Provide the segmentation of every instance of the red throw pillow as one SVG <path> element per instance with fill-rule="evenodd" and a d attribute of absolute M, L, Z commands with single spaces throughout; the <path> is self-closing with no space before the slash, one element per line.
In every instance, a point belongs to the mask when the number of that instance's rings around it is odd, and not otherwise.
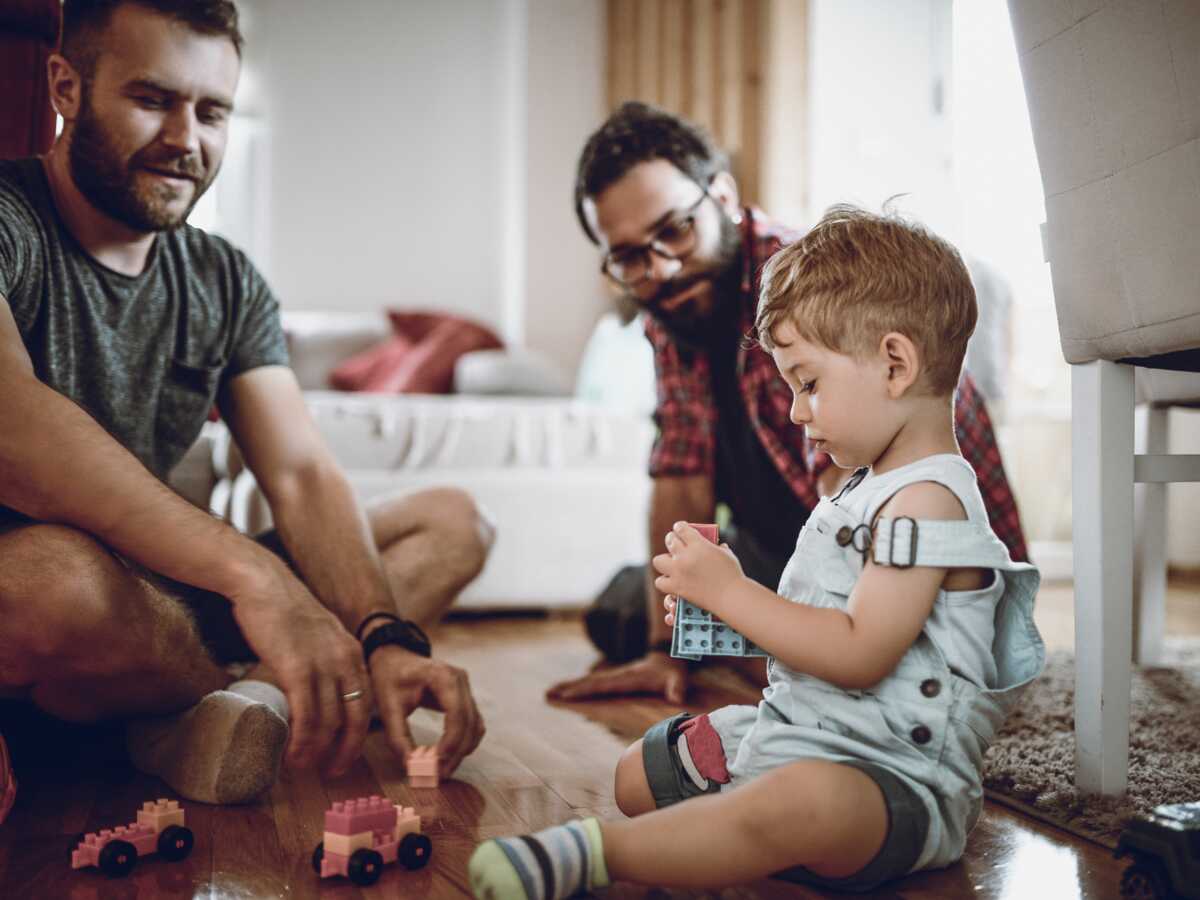
<path fill-rule="evenodd" d="M 502 342 L 490 329 L 469 320 L 446 314 L 388 311 L 395 333 L 393 337 L 343 362 L 331 373 L 330 380 L 334 387 L 344 390 L 396 393 L 451 393 L 454 368 L 459 357 L 468 352 L 503 347 Z"/>

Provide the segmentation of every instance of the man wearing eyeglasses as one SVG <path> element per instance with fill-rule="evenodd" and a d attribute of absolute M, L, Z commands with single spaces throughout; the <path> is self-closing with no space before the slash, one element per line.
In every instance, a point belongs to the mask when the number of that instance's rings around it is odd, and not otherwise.
<path fill-rule="evenodd" d="M 805 432 L 790 422 L 791 392 L 766 352 L 747 338 L 752 334 L 762 266 L 776 251 L 800 235 L 768 219 L 760 210 L 742 206 L 724 154 L 702 130 L 682 119 L 642 103 L 625 103 L 588 139 L 579 162 L 575 193 L 576 211 L 583 229 L 602 252 L 602 270 L 646 313 L 645 332 L 654 349 L 658 398 L 655 418 L 659 431 L 648 465 L 653 481 L 649 526 L 649 555 L 661 552 L 663 537 L 676 521 L 713 521 L 718 502 L 728 506 L 732 520 L 721 536 L 733 549 L 747 575 L 774 589 L 809 512 L 849 474 L 808 445 Z M 600 695 L 652 693 L 681 704 L 687 687 L 687 665 L 669 656 L 670 630 L 663 620 L 662 600 L 647 566 L 646 577 L 606 598 L 605 611 L 647 611 L 645 656 L 551 687 L 548 697 L 566 700 Z M 993 527 L 1016 560 L 1027 558 L 1015 501 L 1007 482 L 986 407 L 970 376 L 964 373 L 956 397 L 956 432 L 963 455 L 975 468 Z M 612 658 L 615 641 L 605 639 L 599 610 L 591 611 L 593 639 Z M 761 680 L 763 668 L 756 660 L 744 670 Z"/>

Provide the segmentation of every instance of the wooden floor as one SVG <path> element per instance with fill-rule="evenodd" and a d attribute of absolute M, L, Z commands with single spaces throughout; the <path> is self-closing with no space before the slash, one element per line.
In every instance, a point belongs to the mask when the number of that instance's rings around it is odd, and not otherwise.
<path fill-rule="evenodd" d="M 344 778 L 326 781 L 312 774 L 289 774 L 262 802 L 252 807 L 222 808 L 188 805 L 188 820 L 197 837 L 191 858 L 173 865 L 150 856 L 126 879 L 112 882 L 93 870 L 71 871 L 65 858 L 72 834 L 128 822 L 141 800 L 168 795 L 160 783 L 136 774 L 81 766 L 58 776 L 24 775 L 15 812 L 0 830 L 0 898 L 96 898 L 206 897 L 210 898 L 351 897 L 455 898 L 469 896 L 464 866 L 480 838 L 536 829 L 582 815 L 619 816 L 612 799 L 611 774 L 620 750 L 673 708 L 649 699 L 550 705 L 541 696 L 546 685 L 579 672 L 594 658 L 576 617 L 452 621 L 435 631 L 437 653 L 467 669 L 488 723 L 487 738 L 454 779 L 435 790 L 408 789 L 378 732 L 371 734 L 363 761 Z M 981 821 L 970 837 L 964 861 L 946 870 L 909 877 L 872 896 L 895 898 L 1117 898 L 1121 866 L 1103 849 L 989 803 Z M 323 811 L 330 801 L 379 792 L 418 809 L 435 844 L 429 867 L 416 873 L 390 866 L 377 885 L 360 891 L 339 878 L 321 882 L 310 868 L 309 858 L 321 835 Z M 604 895 L 619 898 L 811 898 L 822 894 L 770 880 L 713 894 L 616 885 Z M 1069 587 L 1049 587 L 1039 600 L 1039 622 L 1051 647 L 1071 644 L 1071 595 Z M 1173 580 L 1168 621 L 1173 632 L 1200 634 L 1200 579 Z M 706 681 L 694 694 L 690 708 L 700 710 L 751 696 L 733 677 Z M 437 717 L 421 713 L 413 723 L 419 741 L 433 742 Z"/>

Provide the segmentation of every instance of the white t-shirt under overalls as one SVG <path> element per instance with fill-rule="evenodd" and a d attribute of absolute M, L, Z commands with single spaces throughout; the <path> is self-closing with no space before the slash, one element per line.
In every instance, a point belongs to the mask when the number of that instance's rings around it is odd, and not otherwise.
<path fill-rule="evenodd" d="M 982 812 L 982 756 L 1024 687 L 1041 672 L 1045 651 L 1031 614 L 1040 576 L 1032 564 L 1012 562 L 1004 544 L 993 534 L 972 467 L 961 456 L 942 453 L 880 475 L 871 473 L 833 500 L 823 498 L 800 533 L 796 549 L 781 577 L 779 593 L 796 603 L 844 609 L 864 564 L 862 551 L 867 544 L 877 564 L 984 568 L 996 571 L 991 584 L 975 591 L 940 591 L 921 633 L 892 673 L 868 690 L 847 690 L 791 669 L 772 657 L 768 663 L 768 685 L 758 706 L 729 706 L 710 713 L 710 721 L 721 737 L 731 780 L 724 790 L 798 759 L 864 760 L 890 769 L 922 798 L 931 817 L 928 835 L 914 870 L 949 865 L 962 855 L 967 834 Z M 932 481 L 951 489 L 966 511 L 966 521 L 917 521 L 906 518 L 878 520 L 872 534 L 869 526 L 880 508 L 905 485 Z"/>

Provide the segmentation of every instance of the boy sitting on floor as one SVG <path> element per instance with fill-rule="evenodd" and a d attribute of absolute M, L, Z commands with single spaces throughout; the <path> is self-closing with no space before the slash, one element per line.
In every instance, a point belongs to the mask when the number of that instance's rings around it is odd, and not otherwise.
<path fill-rule="evenodd" d="M 685 522 L 676 524 L 655 564 L 670 623 L 677 595 L 707 610 L 768 652 L 768 685 L 758 706 L 729 706 L 695 718 L 682 714 L 655 725 L 622 756 L 616 771 L 615 796 L 628 821 L 573 821 L 531 836 L 486 841 L 469 862 L 473 890 L 481 899 L 564 897 L 619 881 L 714 889 L 771 875 L 823 887 L 864 891 L 913 871 L 955 863 L 982 809 L 982 756 L 1023 688 L 1041 671 L 1045 651 L 1031 615 L 1040 575 L 1032 565 L 1014 562 L 990 527 L 976 479 L 955 441 L 952 399 L 977 315 L 974 290 L 960 256 L 947 242 L 899 218 L 835 206 L 804 238 L 775 255 L 765 269 L 755 331 L 794 393 L 790 419 L 840 466 L 858 469 L 835 498 L 823 498 L 799 536 L 777 594 L 746 578 L 729 549 L 710 544 Z"/>

